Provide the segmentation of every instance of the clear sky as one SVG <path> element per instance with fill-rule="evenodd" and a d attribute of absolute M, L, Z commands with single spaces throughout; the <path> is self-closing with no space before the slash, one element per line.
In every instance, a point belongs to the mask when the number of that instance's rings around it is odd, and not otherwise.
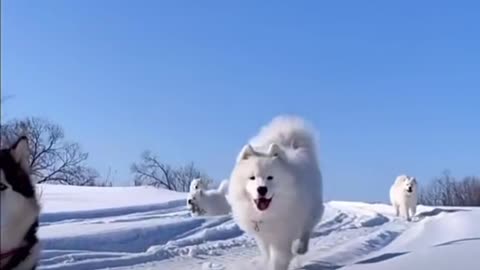
<path fill-rule="evenodd" d="M 276 114 L 291 113 L 305 117 L 315 125 L 320 136 L 319 147 L 327 199 L 384 200 L 388 198 L 388 188 L 398 174 L 405 173 L 417 176 L 420 182 L 428 181 L 447 169 L 457 176 L 480 174 L 480 3 L 476 1 L 407 1 L 299 1 L 112 1 L 39 1 L 5 0 L 2 4 L 2 53 L 1 58 L 2 94 L 14 96 L 2 106 L 2 118 L 33 116 L 45 117 L 64 126 L 68 138 L 79 142 L 90 155 L 89 163 L 105 175 L 109 167 L 116 171 L 117 184 L 126 184 L 131 178 L 129 167 L 146 148 L 158 153 L 165 161 L 175 164 L 192 161 L 218 179 L 228 177 L 237 153 L 245 142 Z"/>

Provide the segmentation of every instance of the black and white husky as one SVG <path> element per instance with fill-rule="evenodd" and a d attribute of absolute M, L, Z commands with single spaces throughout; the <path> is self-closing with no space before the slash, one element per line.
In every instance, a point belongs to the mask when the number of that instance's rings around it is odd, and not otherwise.
<path fill-rule="evenodd" d="M 40 207 L 36 197 L 35 189 L 30 177 L 29 170 L 29 154 L 28 139 L 22 135 L 11 147 L 0 150 L 0 225 L 0 269 L 5 270 L 15 269 L 22 270 L 28 270 L 36 268 L 39 256 L 40 248 L 37 236 L 38 220 L 40 211 Z"/>

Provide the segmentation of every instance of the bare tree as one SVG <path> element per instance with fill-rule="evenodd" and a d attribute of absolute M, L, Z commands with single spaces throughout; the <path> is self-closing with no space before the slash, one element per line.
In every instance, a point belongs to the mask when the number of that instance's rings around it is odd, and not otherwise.
<path fill-rule="evenodd" d="M 174 180 L 173 182 L 175 186 L 175 190 L 184 192 L 189 191 L 191 181 L 197 178 L 201 178 L 205 185 L 208 186 L 212 183 L 212 179 L 207 175 L 198 169 L 193 162 L 187 164 L 179 167 L 174 170 Z"/>
<path fill-rule="evenodd" d="M 72 185 L 95 185 L 99 175 L 95 170 L 86 166 L 85 163 L 88 157 L 88 153 L 83 152 L 78 144 L 66 140 L 63 130 L 60 126 L 43 119 L 37 118 L 27 118 L 20 120 L 13 120 L 3 125 L 0 131 L 0 139 L 3 144 L 10 144 L 16 140 L 19 136 L 25 135 L 28 137 L 31 156 L 30 158 L 31 172 L 38 183 L 56 183 Z"/>
<path fill-rule="evenodd" d="M 420 189 L 419 196 L 419 203 L 424 205 L 447 206 L 480 206 L 480 178 L 474 176 L 464 177 L 461 181 L 457 181 L 448 171 L 445 171 L 442 176 L 435 179 L 428 185 Z"/>
<path fill-rule="evenodd" d="M 158 157 L 154 155 L 149 151 L 144 151 L 141 156 L 141 160 L 137 163 L 132 163 L 131 170 L 134 175 L 134 185 L 138 186 L 141 185 L 149 185 L 177 191 L 185 192 L 189 190 L 190 184 L 191 181 L 196 178 L 202 178 L 207 184 L 212 182 L 211 178 L 196 167 L 193 162 L 183 166 L 175 167 L 160 161 Z"/>

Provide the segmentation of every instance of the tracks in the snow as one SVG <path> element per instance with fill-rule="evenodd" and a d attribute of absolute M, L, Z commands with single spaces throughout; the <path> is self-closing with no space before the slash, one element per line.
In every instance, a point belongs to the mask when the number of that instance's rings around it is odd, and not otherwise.
<path fill-rule="evenodd" d="M 115 210 L 111 213 L 107 210 L 84 212 L 77 215 L 73 213 L 52 215 L 44 217 L 41 229 L 43 236 L 44 250 L 39 269 L 104 269 L 108 268 L 125 269 L 173 269 L 177 270 L 188 269 L 237 269 L 256 268 L 255 258 L 258 253 L 253 239 L 242 232 L 229 217 L 201 218 L 190 218 L 182 203 L 161 204 L 162 205 Z M 314 229 L 309 254 L 299 258 L 293 263 L 299 268 L 310 269 L 321 262 L 348 263 L 385 246 L 407 227 L 404 224 L 374 211 L 355 207 L 345 207 L 333 204 L 327 206 L 323 221 Z M 70 230 L 77 233 L 57 233 Z"/>

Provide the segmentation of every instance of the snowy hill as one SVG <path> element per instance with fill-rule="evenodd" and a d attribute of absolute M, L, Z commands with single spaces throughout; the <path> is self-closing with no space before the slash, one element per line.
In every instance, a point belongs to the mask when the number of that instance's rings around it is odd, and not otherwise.
<path fill-rule="evenodd" d="M 44 246 L 39 269 L 134 269 L 138 270 L 155 269 L 187 270 L 200 269 L 254 269 L 258 252 L 253 239 L 242 233 L 229 216 L 210 218 L 191 218 L 185 207 L 186 194 L 145 187 L 79 187 L 39 185 L 43 210 L 41 218 L 40 237 Z M 293 264 L 294 269 L 318 270 L 323 269 L 367 270 L 380 269 L 426 269 L 445 270 L 455 269 L 470 270 L 479 269 L 476 256 L 480 255 L 480 208 L 440 208 L 420 207 L 417 220 L 409 223 L 394 217 L 392 209 L 388 205 L 333 201 L 326 203 L 326 212 L 322 221 L 316 228 L 308 254 L 295 260 Z"/>

